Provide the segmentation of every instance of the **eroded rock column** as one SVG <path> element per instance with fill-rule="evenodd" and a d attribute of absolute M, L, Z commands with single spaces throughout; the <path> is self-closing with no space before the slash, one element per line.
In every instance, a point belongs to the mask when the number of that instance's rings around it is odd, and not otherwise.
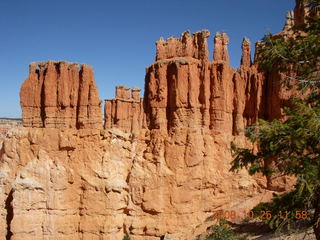
<path fill-rule="evenodd" d="M 69 63 L 62 61 L 58 62 L 54 61 L 40 62 L 30 64 L 29 69 L 29 75 L 22 85 L 20 93 L 20 99 L 22 110 L 23 126 L 28 127 L 63 128 L 74 128 L 79 129 L 83 128 L 100 129 L 102 126 L 101 103 L 99 98 L 98 91 L 94 78 L 92 67 L 85 64 L 81 65 L 74 63 Z"/>
<path fill-rule="evenodd" d="M 140 88 L 135 88 L 131 89 L 126 86 L 116 86 L 116 95 L 115 99 L 105 99 L 105 129 L 117 128 L 125 132 L 130 133 L 138 134 L 141 129 L 145 127 L 145 117 L 143 105 L 143 100 L 140 96 Z"/>

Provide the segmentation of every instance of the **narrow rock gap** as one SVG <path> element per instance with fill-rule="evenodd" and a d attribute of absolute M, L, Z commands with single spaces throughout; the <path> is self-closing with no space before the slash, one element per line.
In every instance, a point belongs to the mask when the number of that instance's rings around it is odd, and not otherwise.
<path fill-rule="evenodd" d="M 177 110 L 178 109 L 171 106 L 175 106 L 176 96 L 177 93 L 175 91 L 177 88 L 178 75 L 177 74 L 178 70 L 177 66 L 175 62 L 174 62 L 170 64 L 168 64 L 166 72 L 167 86 L 167 105 L 166 109 L 167 127 L 167 132 L 169 135 L 170 130 L 173 125 L 173 112 Z"/>
<path fill-rule="evenodd" d="M 56 87 L 56 105 L 59 110 L 59 89 L 60 91 L 59 87 L 61 79 L 60 80 L 61 72 L 60 70 L 61 62 L 55 62 L 53 63 L 56 71 L 57 75 L 56 77 L 57 81 L 55 81 Z"/>
<path fill-rule="evenodd" d="M 115 98 L 113 101 L 112 99 L 110 115 L 111 115 L 111 124 L 110 126 L 112 129 L 115 124 L 117 120 L 116 115 L 117 117 L 116 112 L 116 104 L 117 100 Z"/>
<path fill-rule="evenodd" d="M 235 97 L 233 97 L 233 101 L 232 106 L 233 104 L 232 117 L 232 135 L 236 136 L 238 133 L 239 129 L 237 129 L 237 117 L 239 109 L 238 109 Z M 238 89 L 237 88 L 236 83 L 237 85 L 237 80 L 236 75 L 237 77 L 237 72 L 233 75 L 232 79 L 233 85 L 233 92 L 236 93 Z"/>
<path fill-rule="evenodd" d="M 200 104 L 201 121 L 201 125 L 203 128 L 206 124 L 205 123 L 205 115 L 206 107 L 206 102 L 205 97 L 206 99 L 206 93 L 205 89 L 206 87 L 205 83 L 206 79 L 205 80 L 206 75 L 205 72 L 206 68 L 206 64 L 205 62 L 201 68 L 198 67 L 199 76 L 200 84 L 200 89 L 199 93 L 198 100 Z"/>
<path fill-rule="evenodd" d="M 213 67 L 214 69 L 215 65 L 211 65 L 211 67 L 209 69 L 209 75 L 210 73 L 209 80 L 210 78 L 209 85 L 210 92 L 209 103 L 209 129 L 212 130 L 213 128 L 213 120 L 214 122 L 213 113 L 213 107 L 214 93 L 215 95 L 214 88 L 214 81 L 215 81 L 214 77 L 215 77 L 213 73 L 214 72 Z"/>
<path fill-rule="evenodd" d="M 89 89 L 88 98 L 87 113 L 87 120 L 90 119 L 90 105 L 92 101 L 91 100 L 92 96 L 91 95 L 91 90 L 92 92 L 91 88 L 92 86 L 90 82 Z"/>
<path fill-rule="evenodd" d="M 268 100 L 270 103 L 272 99 L 269 99 L 269 93 L 272 92 L 272 84 L 270 84 L 269 79 L 270 74 L 271 73 L 267 72 L 266 73 L 263 85 L 264 84 L 265 85 L 264 88 L 262 86 L 263 91 L 262 96 L 262 105 L 264 106 L 268 106 Z M 263 113 L 261 114 L 264 119 L 269 120 L 270 120 L 270 116 L 269 109 L 268 107 L 263 109 Z"/>
<path fill-rule="evenodd" d="M 4 146 L 4 142 L 0 143 L 0 159 L 2 159 L 2 157 L 5 153 Z"/>
<path fill-rule="evenodd" d="M 187 106 L 187 109 L 192 109 L 190 97 L 191 83 L 192 85 L 191 81 L 190 72 L 191 68 L 190 70 L 190 66 L 191 65 L 187 64 L 187 74 L 188 72 L 187 81 L 187 104 L 186 102 Z"/>
<path fill-rule="evenodd" d="M 115 101 L 115 108 L 114 121 L 114 125 L 120 124 L 119 123 L 119 117 L 118 119 L 119 113 L 118 112 L 119 108 L 117 107 L 116 107 L 120 101 L 117 99 Z M 113 111 L 113 110 L 114 109 L 110 110 Z"/>
<path fill-rule="evenodd" d="M 41 93 L 40 102 L 41 100 L 40 104 L 41 108 L 40 106 L 40 115 L 43 127 L 45 127 L 45 121 L 46 117 L 45 108 L 45 83 L 44 83 L 46 72 L 48 70 L 45 70 L 43 74 L 43 81 L 41 87 Z"/>
<path fill-rule="evenodd" d="M 81 126 L 79 114 L 80 114 L 80 105 L 81 93 L 80 89 L 82 88 L 83 82 L 83 68 L 81 65 L 79 73 L 78 77 L 79 75 L 79 79 L 78 96 L 77 102 L 76 117 L 76 129 L 80 129 Z"/>
<path fill-rule="evenodd" d="M 171 81 L 169 73 L 169 67 L 168 65 L 166 71 L 167 87 L 167 96 L 166 111 L 167 127 L 166 125 L 167 129 L 167 133 L 169 133 L 170 125 L 170 114 L 171 98 L 171 90 L 170 81 Z"/>
<path fill-rule="evenodd" d="M 85 207 L 84 201 L 85 197 L 84 195 L 86 190 L 84 183 L 84 180 L 81 176 L 81 180 L 80 191 L 81 191 L 79 201 L 79 209 L 78 207 L 79 213 L 78 211 L 79 217 L 78 228 L 77 230 L 78 234 L 78 238 L 79 240 L 83 240 L 84 238 L 84 230 L 82 228 L 83 217 L 85 213 L 84 211 Z"/>
<path fill-rule="evenodd" d="M 12 203 L 13 199 L 13 191 L 12 189 L 9 193 L 5 202 L 5 208 L 7 211 L 6 221 L 7 225 L 7 229 L 6 240 L 10 240 L 13 235 L 13 233 L 11 231 L 11 223 L 13 219 L 14 214 L 13 211 Z"/>

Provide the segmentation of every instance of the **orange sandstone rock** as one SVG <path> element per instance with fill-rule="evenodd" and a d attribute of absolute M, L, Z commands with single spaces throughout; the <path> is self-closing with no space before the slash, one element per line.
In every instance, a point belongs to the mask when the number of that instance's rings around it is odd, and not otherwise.
<path fill-rule="evenodd" d="M 105 129 L 116 128 L 128 133 L 134 133 L 136 136 L 142 128 L 145 128 L 145 117 L 143 104 L 143 100 L 140 96 L 140 88 L 135 88 L 131 89 L 125 86 L 116 86 L 116 99 L 105 99 Z"/>
<path fill-rule="evenodd" d="M 179 39 L 171 37 L 166 40 L 162 38 L 156 43 L 156 50 L 157 48 L 156 56 L 156 60 L 168 59 L 175 57 L 190 57 L 198 59 L 207 61 L 209 56 L 208 55 L 208 50 L 207 39 L 210 35 L 209 30 L 204 30 L 195 33 L 191 35 L 189 31 L 184 32 Z"/>
<path fill-rule="evenodd" d="M 241 66 L 250 67 L 252 65 L 251 58 L 251 44 L 249 39 L 248 38 L 244 38 L 242 44 L 242 53 L 241 62 Z"/>
<path fill-rule="evenodd" d="M 214 39 L 214 61 L 222 61 L 229 62 L 228 47 L 229 42 L 229 38 L 226 33 L 221 33 L 217 32 Z"/>
<path fill-rule="evenodd" d="M 260 176 L 249 176 L 245 170 L 235 173 L 229 172 L 231 159 L 230 143 L 235 143 L 239 146 L 249 146 L 243 134 L 244 128 L 262 118 L 269 120 L 281 117 L 283 107 L 290 103 L 288 99 L 292 93 L 280 88 L 277 82 L 285 77 L 276 72 L 266 73 L 258 72 L 258 62 L 252 63 L 250 56 L 250 43 L 248 39 L 243 40 L 241 66 L 234 70 L 229 64 L 228 47 L 229 37 L 225 34 L 217 34 L 215 38 L 214 61 L 208 61 L 207 39 L 209 32 L 205 30 L 192 34 L 186 32 L 179 38 L 160 39 L 157 43 L 156 61 L 147 69 L 145 81 L 145 95 L 141 100 L 139 90 L 122 86 L 116 87 L 116 99 L 106 100 L 105 109 L 105 130 L 99 130 L 101 122 L 100 103 L 91 68 L 62 62 L 35 63 L 30 65 L 30 74 L 21 89 L 21 101 L 24 125 L 38 128 L 22 128 L 10 131 L 0 145 L 0 237 L 16 239 L 102 239 L 121 240 L 126 233 L 134 240 L 189 239 L 205 231 L 207 227 L 216 222 L 212 217 L 213 210 L 233 210 L 238 213 L 249 210 L 258 203 L 271 198 L 273 191 L 268 190 L 266 180 Z M 290 187 L 290 180 L 285 182 L 277 182 L 277 191 Z"/>
<path fill-rule="evenodd" d="M 79 72 L 76 65 L 49 62 L 43 67 L 33 67 L 27 80 L 22 86 L 21 99 L 25 122 L 40 129 L 23 128 L 12 132 L 2 144 L 0 168 L 0 179 L 4 185 L 0 197 L 3 201 L 0 213 L 0 235 L 11 235 L 16 239 L 36 239 L 45 236 L 58 239 L 92 239 L 99 238 L 121 240 L 126 233 L 136 240 L 159 239 L 166 237 L 178 240 L 188 239 L 204 231 L 215 220 L 208 220 L 215 209 L 241 211 L 250 209 L 262 200 L 268 200 L 273 194 L 268 190 L 266 180 L 258 176 L 249 176 L 247 172 L 233 173 L 229 172 L 231 159 L 230 144 L 234 142 L 241 146 L 248 145 L 242 133 L 245 127 L 270 113 L 266 100 L 273 95 L 264 89 L 269 85 L 270 78 L 257 71 L 257 64 L 251 64 L 249 40 L 244 40 L 241 66 L 236 71 L 228 63 L 227 34 L 216 35 L 215 60 L 209 63 L 206 38 L 210 34 L 206 31 L 191 35 L 186 33 L 179 39 L 164 41 L 157 48 L 157 61 L 147 69 L 144 99 L 140 99 L 140 90 L 122 86 L 116 87 L 116 98 L 105 101 L 105 131 L 91 124 L 95 118 L 87 118 L 99 105 L 92 73 L 89 67 L 83 67 Z M 98 129 L 75 129 L 87 126 Z M 289 183 L 282 183 L 281 187 L 288 187 Z M 27 98 L 27 90 L 33 98 Z M 24 112 L 31 107 L 35 111 Z M 67 126 L 72 129 L 58 129 Z"/>
<path fill-rule="evenodd" d="M 65 128 L 94 128 L 98 129 L 102 127 L 101 104 L 99 97 L 92 70 L 90 66 L 64 62 L 47 61 L 49 62 L 32 63 L 29 67 L 29 76 L 22 85 L 20 93 L 22 111 L 23 125 L 27 127 Z"/>
<path fill-rule="evenodd" d="M 243 51 L 241 66 L 237 71 L 230 67 L 227 47 L 229 40 L 228 36 L 224 32 L 223 34 L 217 33 L 215 39 L 214 58 L 214 62 L 201 61 L 193 57 L 182 57 L 177 54 L 169 56 L 170 58 L 157 61 L 147 69 L 145 103 L 149 129 L 160 129 L 168 133 L 172 128 L 193 126 L 195 128 L 206 128 L 215 133 L 231 133 L 235 131 L 239 131 L 249 124 L 254 123 L 257 119 L 259 114 L 260 104 L 263 98 L 262 95 L 263 76 L 258 73 L 256 66 L 251 66 L 250 47 L 250 43 L 248 39 L 244 39 L 242 47 Z M 174 44 L 179 40 L 171 40 L 167 44 L 167 48 L 171 48 L 170 43 Z M 210 54 L 205 53 L 206 56 Z"/>

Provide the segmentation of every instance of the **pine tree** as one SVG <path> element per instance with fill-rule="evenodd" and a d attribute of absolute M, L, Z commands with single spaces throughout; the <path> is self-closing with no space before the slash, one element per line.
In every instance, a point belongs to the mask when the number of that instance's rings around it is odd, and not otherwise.
<path fill-rule="evenodd" d="M 311 208 L 315 209 L 313 220 L 313 228 L 317 240 L 320 240 L 320 90 L 320 4 L 320 0 L 301 0 L 307 5 L 310 11 L 303 24 L 292 27 L 290 36 L 275 37 L 269 34 L 264 37 L 258 53 L 261 70 L 266 71 L 271 69 L 283 72 L 294 71 L 296 76 L 287 78 L 288 81 L 294 81 L 299 90 L 304 93 L 305 97 L 292 100 L 294 106 L 290 109 L 285 109 L 285 121 L 274 120 L 270 122 L 261 119 L 257 124 L 246 129 L 246 135 L 251 142 L 258 146 L 258 151 L 256 154 L 252 149 L 238 148 L 232 145 L 235 155 L 231 170 L 235 171 L 241 168 L 247 168 L 250 174 L 260 172 L 267 176 L 277 173 L 296 176 L 298 181 L 293 192 L 293 199 L 305 208 Z M 269 169 L 265 169 L 264 160 L 270 158 L 274 159 L 275 168 Z"/>

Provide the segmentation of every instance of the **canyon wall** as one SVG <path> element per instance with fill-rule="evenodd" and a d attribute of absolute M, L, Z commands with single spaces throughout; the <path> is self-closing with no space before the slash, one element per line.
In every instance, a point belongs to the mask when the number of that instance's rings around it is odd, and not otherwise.
<path fill-rule="evenodd" d="M 98 92 L 91 67 L 85 64 L 81 65 L 74 63 L 69 63 L 62 61 L 58 62 L 54 61 L 40 62 L 31 63 L 29 67 L 29 75 L 26 80 L 22 85 L 20 95 L 20 101 L 22 109 L 23 126 L 28 127 L 63 128 L 73 128 L 78 129 L 85 128 L 98 129 L 102 127 L 101 102 L 99 99 Z"/>
<path fill-rule="evenodd" d="M 10 129 L 0 146 L 0 239 L 32 240 L 43 239 L 100 239 L 121 240 L 126 233 L 134 240 L 151 240 L 170 239 L 181 240 L 192 239 L 217 221 L 212 216 L 214 210 L 234 210 L 237 215 L 233 221 L 239 221 L 243 217 L 243 210 L 249 210 L 259 202 L 271 199 L 273 192 L 263 176 L 249 176 L 245 170 L 235 173 L 229 172 L 232 156 L 229 145 L 248 146 L 243 130 L 261 118 L 269 120 L 282 117 L 282 108 L 289 104 L 289 97 L 294 93 L 279 87 L 279 83 L 286 76 L 275 71 L 258 72 L 259 63 L 251 61 L 251 44 L 248 38 L 243 39 L 241 64 L 237 70 L 230 67 L 228 49 L 229 37 L 224 33 L 217 33 L 214 38 L 213 62 L 209 60 L 207 39 L 211 34 L 206 30 L 194 33 L 185 32 L 178 38 L 160 39 L 156 44 L 156 61 L 146 70 L 144 98 L 140 98 L 140 90 L 136 88 L 131 89 L 125 86 L 117 86 L 115 99 L 105 99 L 105 122 L 102 130 L 101 106 L 91 67 L 63 62 L 34 63 L 30 65 L 30 74 L 21 87 L 21 101 L 24 128 Z M 272 179 L 276 191 L 286 191 L 291 186 L 288 178 Z"/>

